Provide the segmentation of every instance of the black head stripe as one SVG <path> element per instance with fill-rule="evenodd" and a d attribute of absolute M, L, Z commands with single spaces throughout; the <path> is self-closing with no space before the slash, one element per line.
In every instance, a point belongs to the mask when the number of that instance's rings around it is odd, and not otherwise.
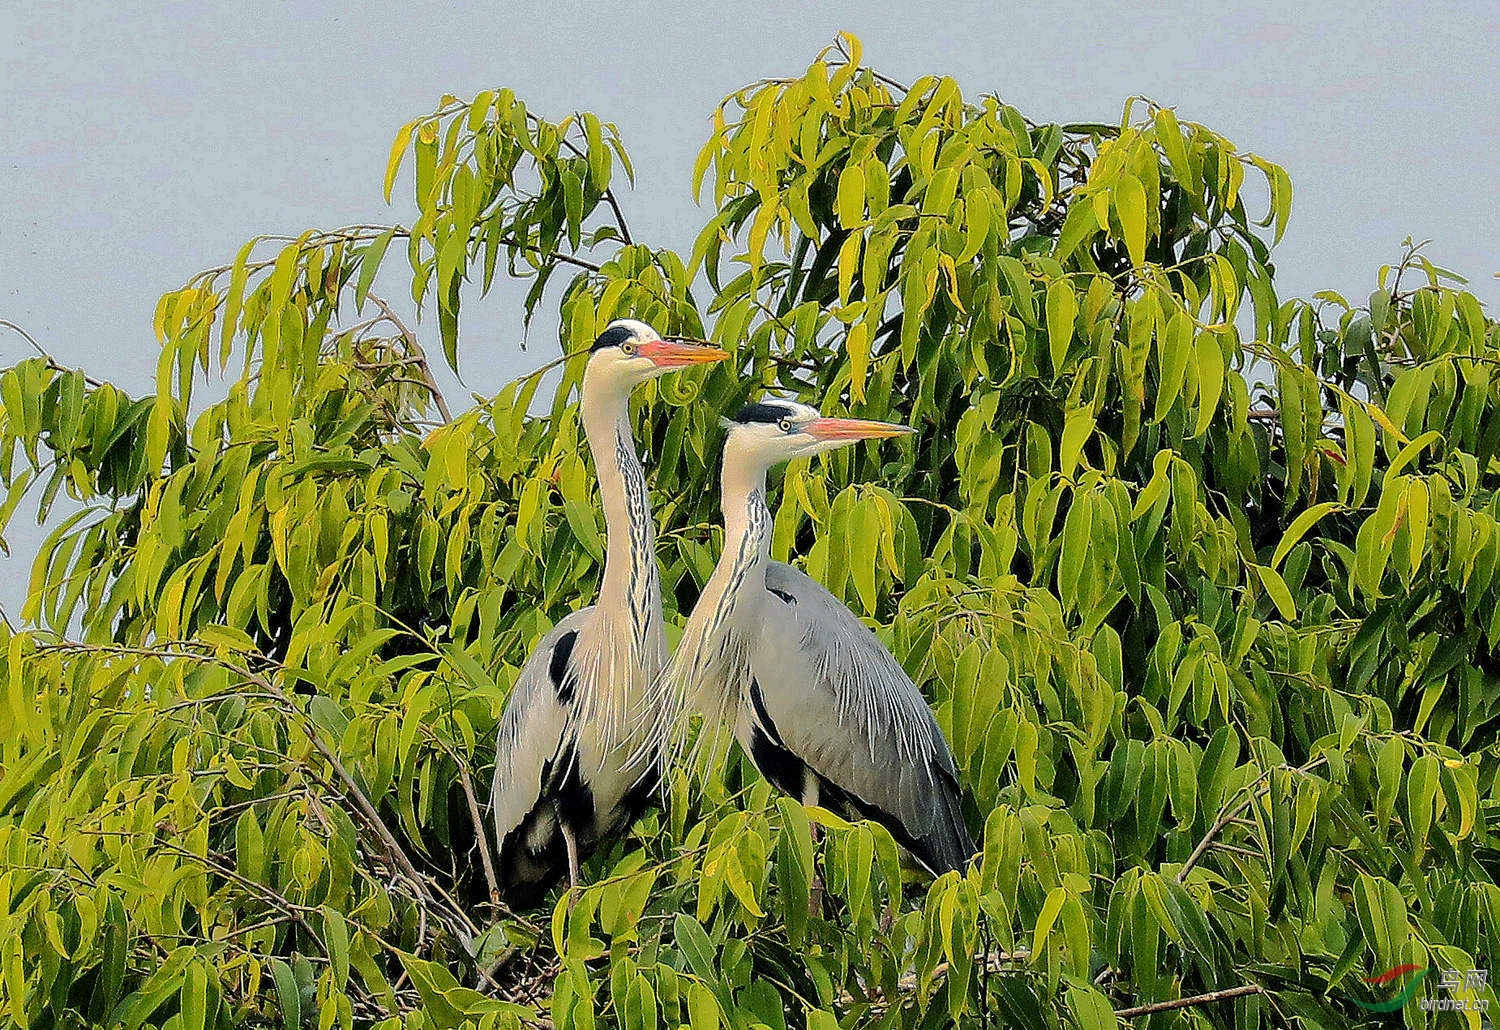
<path fill-rule="evenodd" d="M 625 326 L 612 326 L 599 335 L 591 347 L 591 351 L 597 351 L 604 348 L 621 345 L 633 337 L 633 331 Z"/>
<path fill-rule="evenodd" d="M 766 424 L 774 424 L 785 418 L 795 418 L 798 414 L 796 410 L 785 405 L 772 402 L 756 402 L 747 404 L 733 417 L 732 421 L 743 424 L 761 423 Z"/>

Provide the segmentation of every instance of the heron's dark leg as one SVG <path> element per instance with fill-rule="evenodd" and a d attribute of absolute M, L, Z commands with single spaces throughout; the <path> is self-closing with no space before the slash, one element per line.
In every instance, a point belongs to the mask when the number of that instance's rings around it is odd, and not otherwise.
<path fill-rule="evenodd" d="M 823 882 L 817 866 L 817 856 L 815 850 L 813 876 L 809 886 L 809 916 L 818 918 L 822 917 L 822 902 Z M 817 806 L 819 802 L 819 786 L 816 774 L 804 765 L 803 778 L 802 803 L 807 806 Z M 816 845 L 821 835 L 821 828 L 816 822 L 809 827 L 812 841 Z"/>
<path fill-rule="evenodd" d="M 570 889 L 569 906 L 570 912 L 578 899 L 578 889 L 581 885 L 579 857 L 577 842 L 570 823 L 565 820 L 559 820 L 559 829 L 564 841 L 567 857 Z"/>

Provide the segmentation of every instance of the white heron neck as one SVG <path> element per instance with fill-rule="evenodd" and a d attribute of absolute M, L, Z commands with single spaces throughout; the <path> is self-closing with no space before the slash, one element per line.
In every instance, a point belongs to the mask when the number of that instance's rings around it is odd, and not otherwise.
<path fill-rule="evenodd" d="M 596 469 L 606 525 L 605 563 L 598 606 L 604 612 L 630 613 L 637 636 L 643 639 L 651 622 L 661 623 L 661 604 L 658 572 L 655 557 L 655 532 L 646 480 L 636 451 L 628 413 L 629 392 L 599 387 L 586 373 L 580 407 L 583 426 Z"/>
<path fill-rule="evenodd" d="M 765 468 L 739 461 L 733 449 L 726 449 L 721 480 L 721 506 L 725 522 L 724 546 L 716 566 L 695 605 L 678 650 L 680 684 L 686 699 L 702 687 L 701 676 L 722 654 L 720 631 L 727 625 L 741 602 L 753 604 L 757 601 L 756 583 L 764 593 L 764 567 L 769 560 L 772 520 L 765 498 Z"/>
<path fill-rule="evenodd" d="M 733 461 L 727 454 L 721 477 L 721 502 L 725 523 L 725 547 L 719 563 L 719 568 L 740 566 L 747 569 L 769 561 L 772 522 L 765 496 L 765 468 Z"/>

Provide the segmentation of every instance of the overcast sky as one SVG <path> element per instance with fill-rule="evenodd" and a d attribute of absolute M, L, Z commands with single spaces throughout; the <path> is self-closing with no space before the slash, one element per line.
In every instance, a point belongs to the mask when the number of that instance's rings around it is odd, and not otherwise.
<path fill-rule="evenodd" d="M 587 108 L 618 124 L 636 163 L 637 188 L 624 198 L 636 238 L 687 251 L 704 216 L 692 206 L 687 179 L 713 106 L 726 92 L 764 75 L 795 74 L 842 28 L 862 37 L 867 62 L 906 82 L 928 72 L 953 74 L 968 95 L 994 91 L 1036 120 L 1117 120 L 1125 97 L 1144 93 L 1288 168 L 1296 189 L 1292 223 L 1276 255 L 1282 297 L 1331 288 L 1362 299 L 1408 235 L 1431 240 L 1430 258 L 1465 274 L 1493 312 L 1500 295 L 1500 5 L 1493 0 L 1395 5 L 1372 2 L 1140 2 L 718 4 L 436 3 L 369 4 L 96 2 L 7 2 L 0 52 L 0 317 L 22 324 L 58 358 L 138 393 L 149 389 L 157 355 L 149 324 L 157 297 L 203 267 L 227 262 L 250 235 L 408 217 L 384 208 L 380 182 L 393 132 L 442 96 L 507 85 L 549 117 Z M 513 296 L 500 295 L 466 311 L 462 353 L 468 385 L 484 393 L 553 354 L 553 341 L 533 336 L 530 354 L 519 353 L 520 323 Z M 18 557 L 0 561 L 0 605 L 15 613 L 36 537 L 18 525 L 8 535 Z M 0 365 L 27 354 L 21 339 L 0 332 Z"/>

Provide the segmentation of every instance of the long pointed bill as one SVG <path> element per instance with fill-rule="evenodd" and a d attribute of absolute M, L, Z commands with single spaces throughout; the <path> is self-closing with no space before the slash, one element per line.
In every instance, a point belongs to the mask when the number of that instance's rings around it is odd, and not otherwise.
<path fill-rule="evenodd" d="M 831 418 L 824 417 L 816 420 L 803 427 L 803 432 L 820 440 L 842 442 L 903 436 L 915 432 L 911 427 L 871 420 Z"/>
<path fill-rule="evenodd" d="M 716 362 L 728 358 L 728 353 L 716 347 L 680 342 L 655 340 L 640 344 L 638 350 L 639 355 L 649 359 L 659 368 L 676 368 Z"/>

